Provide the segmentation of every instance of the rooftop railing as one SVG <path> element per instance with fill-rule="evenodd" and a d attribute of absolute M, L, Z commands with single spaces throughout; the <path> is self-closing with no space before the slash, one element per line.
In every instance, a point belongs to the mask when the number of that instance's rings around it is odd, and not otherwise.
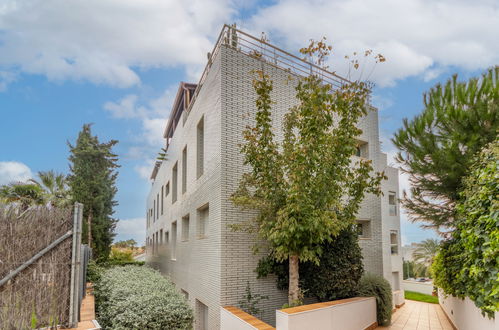
<path fill-rule="evenodd" d="M 297 56 L 283 50 L 269 43 L 263 39 L 259 39 L 234 27 L 225 24 L 220 33 L 213 49 L 209 56 L 208 62 L 202 74 L 187 110 L 189 112 L 207 76 L 212 64 L 212 59 L 216 57 L 222 45 L 225 45 L 251 57 L 256 58 L 298 76 L 304 76 L 315 75 L 321 78 L 325 83 L 329 84 L 334 88 L 338 88 L 350 81 L 315 64 L 309 62 Z"/>

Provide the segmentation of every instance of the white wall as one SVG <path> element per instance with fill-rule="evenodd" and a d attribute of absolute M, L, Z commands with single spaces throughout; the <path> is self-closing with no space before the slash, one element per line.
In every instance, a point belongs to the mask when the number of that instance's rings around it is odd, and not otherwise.
<path fill-rule="evenodd" d="M 276 310 L 276 330 L 301 330 L 305 329 L 324 330 L 354 330 L 365 329 L 376 322 L 376 302 L 374 297 L 364 297 L 362 298 L 355 298 L 356 300 L 345 299 L 346 302 L 299 312 L 291 313 L 287 313 L 282 310 Z M 319 306 L 325 305 L 323 304 L 316 304 Z"/>
<path fill-rule="evenodd" d="M 222 307 L 220 309 L 220 330 L 251 330 L 258 329 L 251 325 L 235 315 L 229 311 Z"/>
<path fill-rule="evenodd" d="M 439 290 L 439 302 L 444 311 L 457 329 L 462 330 L 499 330 L 499 313 L 495 312 L 495 319 L 490 319 L 481 315 L 480 309 L 476 307 L 474 303 L 468 298 L 463 300 L 449 295 L 450 296 L 445 297 L 442 290 Z"/>
<path fill-rule="evenodd" d="M 402 282 L 402 286 L 404 290 L 417 292 L 429 295 L 431 295 L 433 291 L 433 283 L 428 283 L 405 280 Z"/>

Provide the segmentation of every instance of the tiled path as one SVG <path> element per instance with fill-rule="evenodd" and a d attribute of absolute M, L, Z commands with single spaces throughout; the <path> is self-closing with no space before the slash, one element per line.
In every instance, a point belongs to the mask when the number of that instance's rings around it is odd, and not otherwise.
<path fill-rule="evenodd" d="M 94 299 L 93 292 L 92 288 L 87 285 L 87 293 L 82 302 L 80 314 L 81 321 L 78 323 L 78 327 L 70 329 L 68 330 L 83 330 L 94 329 L 95 327 L 94 323 L 91 321 L 95 319 L 95 314 Z"/>
<path fill-rule="evenodd" d="M 387 329 L 394 330 L 454 330 L 439 304 L 433 304 L 409 300 L 405 300 L 405 305 L 403 306 L 394 313 L 392 317 L 392 324 L 388 327 L 379 327 L 375 329 L 377 330 Z"/>

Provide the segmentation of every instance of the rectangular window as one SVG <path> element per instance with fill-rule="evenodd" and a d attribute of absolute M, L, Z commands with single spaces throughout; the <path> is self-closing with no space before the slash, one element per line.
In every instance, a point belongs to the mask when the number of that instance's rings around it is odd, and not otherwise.
<path fill-rule="evenodd" d="M 162 246 L 163 246 L 163 229 L 160 229 L 159 234 L 160 240 L 159 245 Z"/>
<path fill-rule="evenodd" d="M 161 215 L 163 215 L 164 211 L 164 186 L 162 186 L 161 191 Z"/>
<path fill-rule="evenodd" d="M 393 255 L 397 255 L 398 253 L 398 234 L 396 230 L 392 230 L 390 233 L 390 240 L 391 254 Z"/>
<path fill-rule="evenodd" d="M 165 197 L 167 197 L 169 193 L 169 186 L 170 188 L 169 183 L 168 181 L 165 186 Z"/>
<path fill-rule="evenodd" d="M 396 216 L 397 214 L 397 202 L 396 193 L 394 192 L 389 192 L 388 200 L 389 206 L 389 215 L 392 216 Z"/>
<path fill-rule="evenodd" d="M 207 237 L 208 233 L 209 213 L 209 205 L 205 205 L 203 206 L 197 210 L 197 237 L 199 238 L 203 238 Z"/>
<path fill-rule="evenodd" d="M 153 208 L 154 212 L 153 217 L 153 222 L 155 221 L 156 217 L 156 200 L 154 200 Z"/>
<path fill-rule="evenodd" d="M 196 298 L 195 308 L 196 310 L 196 330 L 208 330 L 208 307 Z"/>
<path fill-rule="evenodd" d="M 367 239 L 371 238 L 371 221 L 369 220 L 357 220 L 356 227 L 359 239 Z"/>
<path fill-rule="evenodd" d="M 171 254 L 171 258 L 172 260 L 176 260 L 176 254 L 177 236 L 177 221 L 173 222 L 171 227 L 172 237 L 172 243 Z"/>
<path fill-rule="evenodd" d="M 175 163 L 175 164 L 172 170 L 172 203 L 175 203 L 177 200 L 177 183 L 178 167 L 178 163 Z"/>
<path fill-rule="evenodd" d="M 157 201 L 156 203 L 157 209 L 156 211 L 157 219 L 159 219 L 159 205 L 160 207 L 159 202 L 159 192 L 157 195 L 157 199 L 156 197 Z"/>
<path fill-rule="evenodd" d="M 169 242 L 169 233 L 167 230 L 165 233 L 165 244 L 167 245 Z"/>
<path fill-rule="evenodd" d="M 358 143 L 356 149 L 356 155 L 357 157 L 368 158 L 368 143 L 364 141 L 358 141 Z"/>
<path fill-rule="evenodd" d="M 198 178 L 203 174 L 204 170 L 204 115 L 199 122 L 197 126 L 197 178 Z"/>
<path fill-rule="evenodd" d="M 182 152 L 182 193 L 185 193 L 186 191 L 187 177 L 187 147 L 185 147 Z"/>
<path fill-rule="evenodd" d="M 189 239 L 189 230 L 190 222 L 189 215 L 187 215 L 182 218 L 182 225 L 181 240 L 184 241 L 188 241 Z"/>

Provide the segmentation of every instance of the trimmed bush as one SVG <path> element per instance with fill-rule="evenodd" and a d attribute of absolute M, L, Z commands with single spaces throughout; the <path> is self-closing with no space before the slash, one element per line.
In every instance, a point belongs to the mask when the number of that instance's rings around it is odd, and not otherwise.
<path fill-rule="evenodd" d="M 97 309 L 97 317 L 100 324 L 106 329 L 120 330 L 165 329 L 191 329 L 194 318 L 193 312 L 182 295 L 176 289 L 170 281 L 158 272 L 148 267 L 125 266 L 116 267 L 103 271 L 100 278 L 95 287 L 95 293 Z"/>
<path fill-rule="evenodd" d="M 358 294 L 361 296 L 372 297 L 373 295 L 376 299 L 377 313 L 377 320 L 378 324 L 382 326 L 386 326 L 390 325 L 391 321 L 392 311 L 392 292 L 391 287 L 389 282 L 381 276 L 373 274 L 367 273 L 361 279 L 359 283 L 359 287 Z"/>

